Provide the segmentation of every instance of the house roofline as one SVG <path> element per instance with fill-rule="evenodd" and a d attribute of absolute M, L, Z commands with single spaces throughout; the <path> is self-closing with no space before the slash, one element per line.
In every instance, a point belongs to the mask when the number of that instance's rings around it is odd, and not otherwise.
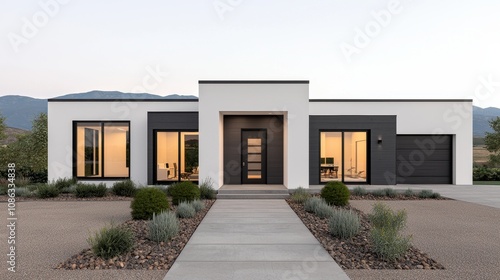
<path fill-rule="evenodd" d="M 309 99 L 309 102 L 473 102 L 473 100 L 471 99 Z"/>

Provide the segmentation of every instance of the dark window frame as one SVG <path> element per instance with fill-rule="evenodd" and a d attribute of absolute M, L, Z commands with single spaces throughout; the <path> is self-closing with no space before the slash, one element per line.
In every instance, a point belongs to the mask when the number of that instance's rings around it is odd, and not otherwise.
<path fill-rule="evenodd" d="M 319 149 L 318 151 L 320 160 L 321 158 L 321 133 L 326 132 L 340 132 L 342 136 L 342 146 L 341 156 L 342 158 L 342 176 L 340 182 L 347 184 L 354 184 L 367 185 L 371 184 L 371 129 L 319 129 L 318 145 Z M 366 151 L 367 155 L 366 156 L 366 180 L 363 182 L 349 181 L 345 182 L 345 173 L 344 152 L 345 148 L 344 141 L 344 132 L 366 132 L 366 140 L 367 144 Z M 321 176 L 321 165 L 318 169 L 319 175 L 319 184 L 326 183 L 322 181 Z M 319 160 L 316 164 L 320 165 Z"/>
<path fill-rule="evenodd" d="M 181 151 L 181 133 L 186 132 L 197 132 L 199 138 L 199 130 L 193 129 L 185 129 L 181 130 L 177 129 L 153 129 L 153 184 L 169 184 L 181 182 L 184 182 L 181 177 L 180 174 Z M 177 132 L 177 144 L 178 154 L 177 161 L 179 164 L 179 175 L 177 180 L 158 180 L 157 167 L 158 162 L 157 161 L 157 132 Z M 199 180 L 194 181 L 188 180 L 187 181 L 198 184 Z M 199 159 L 199 151 L 198 153 L 198 161 Z"/>
<path fill-rule="evenodd" d="M 131 149 L 131 126 L 129 120 L 75 120 L 72 122 L 73 130 L 72 138 L 73 152 L 72 150 L 73 164 L 72 168 L 73 178 L 83 180 L 94 181 L 121 180 L 130 179 L 131 169 L 131 157 L 130 153 Z M 101 132 L 101 146 L 100 150 L 102 163 L 100 167 L 102 176 L 100 177 L 95 177 L 77 176 L 77 129 L 79 123 L 87 123 L 100 124 Z M 124 177 L 108 177 L 104 176 L 104 164 L 105 160 L 104 151 L 105 137 L 104 128 L 106 123 L 123 123 L 128 125 L 127 138 L 128 141 L 126 145 L 128 149 L 126 157 L 128 170 L 128 176 Z"/>

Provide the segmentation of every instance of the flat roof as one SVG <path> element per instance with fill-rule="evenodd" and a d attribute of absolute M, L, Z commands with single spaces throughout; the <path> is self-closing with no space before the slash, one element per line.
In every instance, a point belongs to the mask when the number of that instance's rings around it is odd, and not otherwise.
<path fill-rule="evenodd" d="M 71 99 L 55 98 L 51 98 L 53 99 L 48 99 L 48 102 L 198 102 L 198 99 L 166 99 L 159 99 L 161 98 L 155 99 L 107 99 Z"/>
<path fill-rule="evenodd" d="M 198 84 L 309 84 L 309 80 L 199 80 Z"/>

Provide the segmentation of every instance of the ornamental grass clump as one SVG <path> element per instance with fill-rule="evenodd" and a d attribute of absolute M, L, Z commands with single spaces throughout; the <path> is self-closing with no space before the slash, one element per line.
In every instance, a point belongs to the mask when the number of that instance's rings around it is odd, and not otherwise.
<path fill-rule="evenodd" d="M 102 229 L 96 232 L 87 239 L 88 242 L 91 247 L 94 254 L 105 259 L 109 259 L 124 253 L 129 252 L 132 248 L 134 244 L 134 234 L 129 230 L 112 224 L 104 227 Z"/>
<path fill-rule="evenodd" d="M 114 183 L 111 189 L 112 193 L 118 196 L 133 197 L 137 191 L 137 189 L 134 182 L 130 180 L 124 180 L 126 181 L 122 181 Z"/>
<path fill-rule="evenodd" d="M 325 202 L 323 201 L 317 205 L 314 210 L 314 213 L 321 219 L 330 217 L 333 213 L 333 208 Z"/>
<path fill-rule="evenodd" d="M 406 191 L 405 189 L 404 196 L 407 197 L 411 197 L 415 196 L 415 192 L 411 189 L 407 189 Z"/>
<path fill-rule="evenodd" d="M 63 192 L 63 190 L 68 189 L 72 186 L 75 185 L 76 185 L 77 181 L 76 178 L 58 178 L 53 184 L 59 191 Z"/>
<path fill-rule="evenodd" d="M 432 190 L 421 190 L 417 195 L 418 197 L 422 199 L 435 198 L 439 198 L 442 196 L 438 193 L 434 193 Z"/>
<path fill-rule="evenodd" d="M 205 207 L 205 203 L 203 201 L 196 199 L 190 202 L 191 206 L 192 205 L 196 212 L 198 212 L 204 209 Z"/>
<path fill-rule="evenodd" d="M 54 185 L 50 184 L 45 184 L 38 187 L 35 193 L 38 198 L 51 198 L 59 196 L 60 192 L 59 191 Z"/>
<path fill-rule="evenodd" d="M 357 213 L 356 213 L 351 210 L 339 209 L 335 209 L 332 214 L 329 218 L 328 223 L 329 232 L 334 236 L 338 237 L 342 239 L 347 239 L 355 236 L 359 233 L 360 229 L 360 219 Z"/>
<path fill-rule="evenodd" d="M 203 199 L 215 199 L 216 197 L 216 191 L 215 191 L 213 186 L 214 184 L 213 179 L 210 177 L 206 177 L 201 183 L 199 186 L 200 192 L 200 198 Z"/>
<path fill-rule="evenodd" d="M 390 188 L 386 188 L 384 189 L 385 195 L 386 197 L 395 198 L 397 196 L 397 192 L 394 189 Z"/>
<path fill-rule="evenodd" d="M 149 222 L 148 227 L 149 227 L 149 231 L 148 235 L 150 240 L 157 242 L 166 242 L 178 234 L 180 225 L 175 213 L 162 211 L 157 215 L 154 213 L 152 218 Z"/>
<path fill-rule="evenodd" d="M 311 195 L 305 188 L 301 187 L 300 187 L 296 189 L 291 196 L 291 200 L 294 202 L 302 204 L 311 197 Z"/>
<path fill-rule="evenodd" d="M 367 194 L 368 193 L 366 189 L 362 187 L 358 187 L 360 186 L 353 188 L 351 192 L 352 195 L 361 196 L 363 196 Z"/>
<path fill-rule="evenodd" d="M 318 197 L 311 197 L 304 202 L 304 207 L 305 211 L 310 212 L 315 212 L 315 210 L 318 206 L 319 204 L 323 204 L 325 203 L 323 199 Z"/>
<path fill-rule="evenodd" d="M 349 190 L 345 184 L 341 182 L 328 182 L 322 189 L 320 195 L 328 204 L 338 206 L 344 206 L 348 204 L 349 200 L 350 194 Z"/>
<path fill-rule="evenodd" d="M 386 204 L 380 203 L 376 203 L 373 208 L 372 212 L 368 217 L 373 226 L 370 232 L 370 237 L 375 253 L 383 259 L 388 261 L 397 259 L 403 255 L 411 246 L 411 236 L 404 236 L 399 232 L 406 227 L 407 214 L 405 210 L 400 210 L 396 212 L 389 208 Z"/>
<path fill-rule="evenodd" d="M 178 217 L 183 218 L 191 218 L 195 216 L 196 215 L 196 211 L 192 204 L 188 202 L 181 202 L 177 207 L 176 212 Z"/>
<path fill-rule="evenodd" d="M 105 184 L 103 183 L 98 184 L 98 185 L 86 183 L 77 183 L 75 190 L 75 196 L 79 198 L 98 197 L 103 197 L 105 196 L 107 192 L 107 188 Z"/>

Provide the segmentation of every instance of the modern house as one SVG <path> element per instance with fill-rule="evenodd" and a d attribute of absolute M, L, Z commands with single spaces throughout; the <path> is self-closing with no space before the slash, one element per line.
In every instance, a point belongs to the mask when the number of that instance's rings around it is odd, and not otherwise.
<path fill-rule="evenodd" d="M 291 189 L 323 184 L 329 181 L 342 181 L 346 183 L 382 185 L 407 184 L 472 184 L 472 100 L 309 100 L 309 81 L 199 81 L 199 99 L 96 100 L 50 99 L 48 107 L 49 125 L 49 180 L 65 177 L 76 177 L 82 181 L 111 182 L 128 178 L 140 184 L 167 184 L 185 180 L 198 181 L 211 177 L 217 186 L 234 185 L 278 184 Z"/>

